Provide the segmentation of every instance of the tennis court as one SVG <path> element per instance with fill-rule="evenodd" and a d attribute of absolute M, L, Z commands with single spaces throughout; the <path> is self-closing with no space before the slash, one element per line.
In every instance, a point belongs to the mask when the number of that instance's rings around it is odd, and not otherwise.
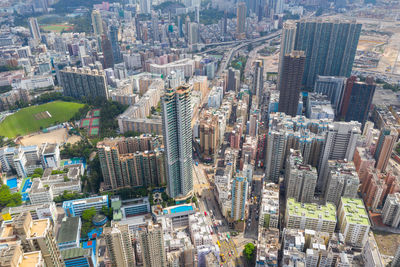
<path fill-rule="evenodd" d="M 87 128 L 88 126 L 89 128 L 90 123 L 90 119 L 83 119 L 81 122 L 81 127 Z"/>
<path fill-rule="evenodd" d="M 92 128 L 94 126 L 99 126 L 99 119 L 97 118 L 93 118 L 95 119 L 91 119 L 91 124 Z"/>
<path fill-rule="evenodd" d="M 99 134 L 99 128 L 97 127 L 94 127 L 90 128 L 90 134 L 91 136 L 95 136 Z"/>
<path fill-rule="evenodd" d="M 100 117 L 100 110 L 98 109 L 94 110 L 93 111 L 93 117 Z"/>

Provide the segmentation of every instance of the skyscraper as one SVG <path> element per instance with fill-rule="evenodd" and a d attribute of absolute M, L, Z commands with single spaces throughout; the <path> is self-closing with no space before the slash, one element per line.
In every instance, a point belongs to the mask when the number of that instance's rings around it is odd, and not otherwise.
<path fill-rule="evenodd" d="M 127 187 L 150 186 L 150 185 L 159 186 L 165 182 L 164 155 L 162 151 L 157 148 L 159 141 L 157 137 L 153 137 L 141 136 L 143 137 L 127 138 L 106 139 L 97 144 L 100 165 L 104 179 L 104 189 L 115 189 Z"/>
<path fill-rule="evenodd" d="M 32 38 L 38 41 L 42 40 L 41 39 L 40 29 L 38 25 L 37 19 L 35 18 L 29 18 L 28 20 L 29 24 L 29 28 Z"/>
<path fill-rule="evenodd" d="M 366 82 L 357 81 L 357 76 L 352 76 L 347 80 L 341 104 L 341 109 L 340 116 L 346 120 L 344 121 L 350 121 L 354 120 L 364 124 L 368 117 L 368 114 L 372 103 L 372 99 L 375 91 L 376 85 L 372 77 L 367 77 Z"/>
<path fill-rule="evenodd" d="M 120 47 L 118 42 L 119 28 L 117 25 L 111 25 L 109 29 L 109 36 L 111 44 L 114 61 L 116 63 L 120 63 L 122 60 L 121 52 L 120 51 Z M 103 52 L 104 54 L 104 49 Z"/>
<path fill-rule="evenodd" d="M 223 24 L 222 28 L 223 30 L 223 36 L 226 36 L 227 34 L 227 10 L 224 11 Z"/>
<path fill-rule="evenodd" d="M 182 17 L 180 16 L 177 17 L 178 29 L 178 35 L 180 38 L 184 36 L 183 30 L 183 26 Z"/>
<path fill-rule="evenodd" d="M 142 255 L 144 267 L 151 267 L 155 266 L 166 267 L 167 265 L 166 255 L 164 247 L 164 242 L 162 225 L 158 224 L 154 224 L 150 221 L 147 226 L 139 228 L 138 232 L 139 236 L 139 241 L 141 248 Z"/>
<path fill-rule="evenodd" d="M 94 32 L 95 35 L 98 36 L 102 35 L 104 32 L 103 27 L 103 23 L 100 12 L 99 10 L 94 9 L 92 12 L 91 16 L 92 18 L 92 24 Z"/>
<path fill-rule="evenodd" d="M 357 173 L 353 161 L 348 162 L 343 160 L 329 160 L 328 165 L 329 171 L 327 181 L 327 187 L 325 191 L 325 196 L 324 198 L 326 202 L 330 202 L 334 204 L 338 207 L 341 197 L 354 198 L 357 196 L 358 189 L 360 184 L 359 177 Z"/>
<path fill-rule="evenodd" d="M 175 198 L 184 197 L 191 193 L 193 189 L 192 158 L 192 152 L 191 109 L 191 88 L 185 84 L 176 88 L 170 88 L 170 84 L 166 85 L 165 94 L 162 98 L 161 104 L 162 108 L 162 119 L 164 142 L 165 146 L 166 160 L 167 186 L 170 197 Z"/>
<path fill-rule="evenodd" d="M 338 114 L 340 110 L 339 109 L 341 104 L 341 100 L 343 95 L 344 89 L 346 83 L 346 79 L 345 77 L 323 76 L 318 75 L 316 81 L 315 80 L 314 92 L 328 96 L 331 101 L 331 103 L 333 106 L 336 114 Z"/>
<path fill-rule="evenodd" d="M 188 41 L 189 45 L 197 44 L 199 41 L 199 34 L 198 23 L 194 22 L 191 22 L 189 25 Z"/>
<path fill-rule="evenodd" d="M 74 67 L 65 67 L 60 73 L 61 83 L 63 86 L 63 95 L 70 96 L 79 99 L 84 97 L 87 99 L 104 98 L 108 98 L 108 91 L 104 71 L 92 70 L 87 67 L 83 69 Z"/>
<path fill-rule="evenodd" d="M 282 168 L 285 154 L 286 142 L 286 138 L 285 134 L 281 131 L 273 131 L 269 130 L 267 138 L 267 150 L 265 159 L 265 163 L 266 169 L 265 176 L 268 181 L 279 182 L 279 176 L 281 168 Z"/>
<path fill-rule="evenodd" d="M 361 133 L 361 123 L 354 121 L 350 122 L 335 122 L 328 126 L 328 130 L 325 141 L 321 158 L 319 162 L 318 173 L 319 174 L 317 188 L 323 193 L 325 192 L 327 181 L 329 171 L 328 160 L 343 160 L 345 159 L 352 162 L 357 141 Z"/>
<path fill-rule="evenodd" d="M 398 133 L 396 129 L 393 127 L 384 127 L 380 132 L 380 134 L 377 142 L 375 151 L 374 156 L 376 163 L 375 167 L 383 172 L 385 171 L 389 160 L 391 157 L 394 146 L 397 141 L 398 137 Z"/>
<path fill-rule="evenodd" d="M 232 188 L 232 201 L 231 218 L 236 221 L 245 219 L 246 204 L 248 193 L 248 182 L 246 177 L 236 177 L 233 179 Z"/>
<path fill-rule="evenodd" d="M 278 69 L 278 76 L 279 78 L 282 73 L 282 69 L 283 61 L 284 56 L 291 53 L 294 49 L 295 40 L 296 36 L 296 23 L 293 21 L 285 21 L 283 25 L 281 41 L 280 46 L 279 62 Z M 278 81 L 279 83 L 279 79 L 278 77 Z"/>
<path fill-rule="evenodd" d="M 130 235 L 130 231 L 127 225 L 120 225 L 116 224 L 111 227 L 106 227 L 104 230 L 104 235 L 109 257 L 112 263 L 112 266 L 123 267 L 132 267 L 136 266 L 135 256 L 132 244 L 132 239 Z"/>
<path fill-rule="evenodd" d="M 150 14 L 151 12 L 151 0 L 140 0 L 140 13 L 143 14 Z"/>
<path fill-rule="evenodd" d="M 135 23 L 136 37 L 139 41 L 140 40 L 142 39 L 142 35 L 141 24 L 140 19 L 138 14 L 136 14 L 135 19 Z"/>
<path fill-rule="evenodd" d="M 101 46 L 104 58 L 104 64 L 103 62 L 104 69 L 111 68 L 115 67 L 114 66 L 114 59 L 112 45 L 109 39 L 108 39 L 107 35 L 103 34 L 101 37 Z"/>
<path fill-rule="evenodd" d="M 246 6 L 245 2 L 239 2 L 237 6 L 237 24 L 236 28 L 237 38 L 239 39 L 241 39 L 245 38 L 246 32 Z"/>
<path fill-rule="evenodd" d="M 253 90 L 252 94 L 257 96 L 257 98 L 260 102 L 260 99 L 259 99 L 262 94 L 263 90 L 263 86 L 264 82 L 263 75 L 264 71 L 263 66 L 263 62 L 260 60 L 258 60 L 254 62 L 255 68 L 253 82 Z"/>
<path fill-rule="evenodd" d="M 312 202 L 314 198 L 314 194 L 318 175 L 315 167 L 303 163 L 303 158 L 300 151 L 291 149 L 290 153 L 287 158 L 287 161 L 285 169 L 285 186 L 286 198 L 293 198 L 297 201 L 303 203 L 308 203 Z"/>
<path fill-rule="evenodd" d="M 299 101 L 299 97 L 301 86 L 301 81 L 304 69 L 305 60 L 304 51 L 292 51 L 291 53 L 286 55 L 283 57 L 282 72 L 279 78 L 278 88 L 280 92 L 278 110 L 279 112 L 283 112 L 291 116 L 296 116 Z"/>
<path fill-rule="evenodd" d="M 326 20 L 304 20 L 297 23 L 296 37 L 294 50 L 305 51 L 306 60 L 303 78 L 303 86 L 307 88 L 313 88 L 317 75 L 334 76 L 343 76 L 348 77 L 350 76 L 362 25 L 354 22 L 324 21 Z"/>
<path fill-rule="evenodd" d="M 159 41 L 160 40 L 159 27 L 159 23 L 158 16 L 157 12 L 153 11 L 152 12 L 151 18 L 152 24 L 153 38 L 153 42 Z"/>

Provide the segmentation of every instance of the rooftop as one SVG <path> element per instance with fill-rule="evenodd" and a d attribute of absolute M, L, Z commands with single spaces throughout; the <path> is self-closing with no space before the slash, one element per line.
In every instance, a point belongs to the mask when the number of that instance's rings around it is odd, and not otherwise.
<path fill-rule="evenodd" d="M 332 203 L 328 203 L 325 205 L 319 205 L 312 203 L 302 203 L 298 202 L 293 198 L 288 198 L 287 203 L 287 208 L 289 215 L 294 216 L 300 216 L 310 218 L 327 220 L 336 222 L 336 207 Z"/>
<path fill-rule="evenodd" d="M 86 256 L 84 255 L 90 256 L 90 249 L 78 248 L 71 248 L 69 249 L 64 249 L 60 251 L 61 253 L 62 258 L 65 260 L 71 259 L 79 257 Z"/>
<path fill-rule="evenodd" d="M 369 226 L 370 225 L 367 213 L 363 202 L 362 199 L 350 198 L 346 198 L 342 197 L 341 200 L 342 204 L 340 205 L 344 205 L 344 214 L 346 219 L 348 223 L 353 224 L 365 225 Z"/>
<path fill-rule="evenodd" d="M 39 251 L 34 251 L 36 252 L 25 253 L 24 252 L 23 257 L 19 267 L 28 267 L 37 266 L 40 262 L 42 257 L 41 256 L 41 252 Z"/>
<path fill-rule="evenodd" d="M 58 243 L 60 243 L 75 242 L 79 229 L 78 230 L 79 226 L 80 217 L 66 217 L 66 219 L 62 221 L 61 226 L 58 232 L 57 239 Z"/>
<path fill-rule="evenodd" d="M 30 230 L 30 234 L 29 238 L 34 238 L 43 236 L 46 232 L 49 226 L 49 219 L 39 219 L 41 220 L 36 220 L 32 221 L 32 224 Z"/>

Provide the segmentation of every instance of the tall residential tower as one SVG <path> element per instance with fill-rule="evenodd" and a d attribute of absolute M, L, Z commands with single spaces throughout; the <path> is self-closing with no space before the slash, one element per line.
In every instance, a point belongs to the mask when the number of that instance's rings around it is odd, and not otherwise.
<path fill-rule="evenodd" d="M 162 99 L 162 120 L 166 159 L 166 166 L 168 193 L 173 198 L 177 198 L 184 197 L 191 193 L 193 189 L 192 158 L 192 152 L 191 109 L 191 88 L 185 84 L 176 88 L 170 88 L 169 83 L 165 89 L 165 93 Z"/>

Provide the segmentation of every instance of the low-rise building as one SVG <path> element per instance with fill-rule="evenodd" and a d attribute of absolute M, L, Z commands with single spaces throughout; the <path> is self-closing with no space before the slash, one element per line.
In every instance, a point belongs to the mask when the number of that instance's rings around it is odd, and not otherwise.
<path fill-rule="evenodd" d="M 74 216 L 76 217 L 65 217 L 61 223 L 61 225 L 58 231 L 57 238 L 57 243 L 60 250 L 74 248 L 79 248 L 80 246 L 81 220 L 79 216 Z"/>
<path fill-rule="evenodd" d="M 72 200 L 63 202 L 63 208 L 65 212 L 68 217 L 73 216 L 81 216 L 83 211 L 89 209 L 93 207 L 98 211 L 102 210 L 102 206 L 109 207 L 108 196 L 109 195 L 104 195 L 102 196 L 98 196 L 81 199 Z"/>

